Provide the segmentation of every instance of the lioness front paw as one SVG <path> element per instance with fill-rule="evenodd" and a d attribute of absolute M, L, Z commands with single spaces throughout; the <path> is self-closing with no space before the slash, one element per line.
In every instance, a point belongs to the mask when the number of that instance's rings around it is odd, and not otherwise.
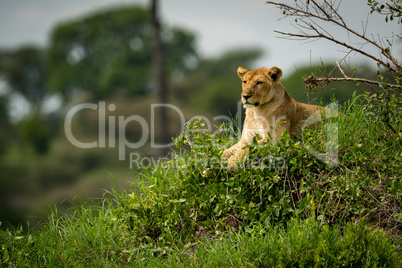
<path fill-rule="evenodd" d="M 224 159 L 228 159 L 232 156 L 233 152 L 233 149 L 229 149 L 231 148 L 227 149 L 223 152 L 222 157 Z"/>
<path fill-rule="evenodd" d="M 227 166 L 227 171 L 231 173 L 232 173 L 236 172 L 237 168 L 237 165 L 236 164 L 232 164 Z"/>
<path fill-rule="evenodd" d="M 235 155 L 232 155 L 229 159 L 228 161 L 227 170 L 231 173 L 235 172 L 237 170 L 237 166 L 236 161 L 238 160 Z"/>

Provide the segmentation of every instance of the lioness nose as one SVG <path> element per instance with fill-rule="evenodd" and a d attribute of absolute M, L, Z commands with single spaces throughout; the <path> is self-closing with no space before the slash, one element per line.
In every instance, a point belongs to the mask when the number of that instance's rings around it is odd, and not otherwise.
<path fill-rule="evenodd" d="M 242 95 L 242 97 L 246 100 L 247 100 L 253 96 L 251 95 Z"/>

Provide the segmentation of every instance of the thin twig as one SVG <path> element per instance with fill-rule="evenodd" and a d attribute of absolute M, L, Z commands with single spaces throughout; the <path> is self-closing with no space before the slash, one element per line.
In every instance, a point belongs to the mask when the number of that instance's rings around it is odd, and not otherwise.
<path fill-rule="evenodd" d="M 318 35 L 311 35 L 304 32 L 303 34 L 286 33 L 277 31 L 276 32 L 284 35 L 307 39 L 312 38 L 324 38 L 331 41 L 348 48 L 374 60 L 386 68 L 390 71 L 402 76 L 402 66 L 392 54 L 389 47 L 383 47 L 377 42 L 365 36 L 365 33 L 361 34 L 349 27 L 347 25 L 338 12 L 336 8 L 333 7 L 333 3 L 330 3 L 325 0 L 324 5 L 320 5 L 314 0 L 309 1 L 313 4 L 312 12 L 306 5 L 305 10 L 297 3 L 295 7 L 285 4 L 272 1 L 268 1 L 265 3 L 276 6 L 283 10 L 285 16 L 293 16 L 303 18 L 312 18 L 333 23 L 365 41 L 379 49 L 380 53 L 393 63 L 395 67 L 390 66 L 390 64 L 364 51 L 336 39 L 331 36 L 330 34 L 326 35 L 318 31 L 313 25 L 302 20 L 301 21 L 317 34 Z M 324 8 L 327 7 L 333 13 L 331 14 Z"/>
<path fill-rule="evenodd" d="M 347 77 L 347 75 L 346 75 L 338 62 L 337 60 L 336 62 L 337 66 L 340 71 L 344 77 Z"/>

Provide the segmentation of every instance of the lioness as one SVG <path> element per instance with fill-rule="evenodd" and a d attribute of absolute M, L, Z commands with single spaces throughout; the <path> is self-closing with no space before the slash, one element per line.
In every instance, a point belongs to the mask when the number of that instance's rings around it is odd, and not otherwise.
<path fill-rule="evenodd" d="M 237 73 L 242 81 L 242 87 L 241 100 L 246 111 L 246 116 L 244 122 L 242 135 L 240 141 L 228 149 L 224 151 L 222 157 L 228 160 L 228 169 L 232 171 L 236 170 L 236 161 L 243 158 L 247 151 L 246 145 L 251 144 L 255 136 L 259 139 L 257 144 L 262 144 L 266 139 L 271 138 L 273 142 L 279 137 L 285 129 L 291 135 L 299 130 L 302 125 L 303 121 L 318 110 L 319 106 L 300 103 L 293 99 L 287 92 L 284 87 L 279 81 L 283 71 L 277 67 L 273 67 L 270 69 L 264 68 L 260 68 L 249 71 L 243 67 L 239 67 Z"/>

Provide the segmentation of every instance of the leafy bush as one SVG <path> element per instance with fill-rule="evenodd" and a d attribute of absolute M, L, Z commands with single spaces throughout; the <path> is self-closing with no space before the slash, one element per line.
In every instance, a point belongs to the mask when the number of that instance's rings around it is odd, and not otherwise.
<path fill-rule="evenodd" d="M 305 131 L 301 138 L 292 140 L 283 135 L 279 143 L 273 144 L 269 142 L 262 146 L 250 145 L 250 152 L 245 160 L 239 163 L 237 173 L 228 173 L 225 168 L 226 164 L 219 159 L 223 149 L 235 142 L 228 127 L 222 127 L 212 135 L 200 131 L 204 125 L 200 119 L 188 124 L 188 131 L 177 138 L 176 143 L 183 150 L 174 156 L 173 160 L 165 162 L 143 171 L 143 181 L 139 192 L 131 194 L 121 202 L 125 205 L 118 208 L 121 222 L 144 241 L 156 241 L 172 242 L 177 236 L 189 240 L 212 233 L 219 233 L 231 228 L 250 228 L 256 225 L 284 224 L 293 217 L 308 218 L 314 215 L 318 220 L 332 224 L 341 224 L 348 221 L 357 221 L 363 217 L 367 218 L 370 224 L 399 234 L 402 229 L 401 212 L 402 202 L 400 197 L 402 193 L 401 168 L 400 158 L 401 152 L 398 137 L 387 133 L 387 128 L 383 123 L 370 120 L 366 113 L 367 106 L 360 105 L 356 99 L 341 111 L 341 116 L 330 119 L 317 130 Z M 324 140 L 327 124 L 337 125 L 339 161 L 336 167 L 323 163 L 309 152 L 310 147 L 322 152 L 328 144 Z M 192 146 L 190 151 L 184 150 L 186 145 Z"/>

